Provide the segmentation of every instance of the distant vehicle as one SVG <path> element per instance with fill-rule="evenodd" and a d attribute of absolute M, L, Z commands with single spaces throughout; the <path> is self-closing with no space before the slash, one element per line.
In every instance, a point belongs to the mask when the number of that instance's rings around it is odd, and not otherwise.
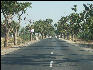
<path fill-rule="evenodd" d="M 57 38 L 57 36 L 54 37 Z"/>
<path fill-rule="evenodd" d="M 49 38 L 52 38 L 52 36 L 49 36 Z"/>

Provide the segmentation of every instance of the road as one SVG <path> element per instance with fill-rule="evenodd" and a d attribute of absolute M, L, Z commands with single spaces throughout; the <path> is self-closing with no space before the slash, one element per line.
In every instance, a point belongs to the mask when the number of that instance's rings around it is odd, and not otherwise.
<path fill-rule="evenodd" d="M 80 47 L 77 47 L 71 44 L 66 42 L 67 41 L 60 40 L 56 38 L 47 38 L 49 39 L 44 39 L 36 43 L 34 43 L 34 44 L 24 48 L 21 48 L 21 49 L 9 54 L 2 56 L 1 57 L 1 70 L 93 70 L 93 53 L 89 53 L 89 52 L 84 50 Z"/>

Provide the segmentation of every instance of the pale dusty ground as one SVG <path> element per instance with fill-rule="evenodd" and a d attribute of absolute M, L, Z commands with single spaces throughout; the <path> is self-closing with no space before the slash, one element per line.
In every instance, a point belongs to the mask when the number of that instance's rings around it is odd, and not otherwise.
<path fill-rule="evenodd" d="M 21 48 L 20 47 L 25 47 L 28 46 L 29 44 L 32 44 L 38 41 L 31 41 L 31 42 L 28 42 L 24 44 L 17 45 L 12 47 L 8 47 L 8 48 L 1 48 L 1 55 L 4 55 L 7 54 L 17 50 Z M 17 47 L 17 48 L 14 48 L 14 47 Z M 38 40 L 39 41 L 39 40 Z"/>
<path fill-rule="evenodd" d="M 64 40 L 68 42 L 69 43 L 71 43 L 75 45 L 75 46 L 79 46 L 79 44 L 77 41 L 78 44 L 74 44 L 77 43 L 70 40 L 67 40 L 59 38 L 62 40 Z M 80 47 L 83 49 L 89 52 L 92 52 L 93 54 L 93 49 L 91 48 Z M 93 42 L 91 43 L 92 45 L 93 43 Z"/>

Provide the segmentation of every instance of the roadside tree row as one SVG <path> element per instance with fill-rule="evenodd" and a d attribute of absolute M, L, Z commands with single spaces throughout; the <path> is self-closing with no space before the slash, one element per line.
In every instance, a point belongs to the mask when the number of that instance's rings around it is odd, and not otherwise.
<path fill-rule="evenodd" d="M 77 5 L 73 5 L 75 6 L 72 8 L 71 8 L 74 12 L 67 16 L 66 17 L 62 16 L 60 20 L 55 24 L 57 28 L 56 32 L 58 36 L 59 35 L 62 37 L 63 34 L 64 40 L 66 36 L 68 40 L 70 35 L 72 37 L 72 41 L 74 37 L 75 37 L 87 40 L 93 40 L 93 4 L 86 4 L 88 5 L 84 4 L 83 3 L 84 9 L 82 12 L 78 13 L 77 12 Z"/>
<path fill-rule="evenodd" d="M 17 33 L 18 33 L 18 30 L 20 25 L 21 15 L 24 14 L 26 11 L 27 10 L 27 7 L 31 7 L 31 3 L 28 2 L 22 3 L 22 2 L 18 2 L 18 1 L 1 1 L 1 12 L 3 14 L 4 17 L 4 22 L 1 23 L 2 31 L 4 33 L 5 41 L 4 41 L 4 47 L 7 47 L 8 44 L 8 37 L 9 37 L 9 34 L 11 32 L 13 33 L 13 36 L 14 36 L 14 44 L 16 44 L 17 40 L 16 41 Z M 13 21 L 13 18 L 15 15 L 18 15 L 18 20 L 19 20 L 19 22 L 17 23 Z M 4 31 L 4 32 L 3 31 Z M 3 35 L 3 34 L 2 35 Z"/>

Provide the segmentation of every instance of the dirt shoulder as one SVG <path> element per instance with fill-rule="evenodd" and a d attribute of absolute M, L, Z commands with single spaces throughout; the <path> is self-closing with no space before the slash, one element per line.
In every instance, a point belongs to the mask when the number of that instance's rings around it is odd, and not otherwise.
<path fill-rule="evenodd" d="M 61 38 L 60 39 L 72 44 L 76 46 L 78 46 L 85 50 L 89 52 L 92 52 L 93 54 L 93 42 L 80 41 L 78 41 L 74 42 L 70 40 L 66 40 Z"/>
<path fill-rule="evenodd" d="M 38 39 L 38 41 L 34 40 L 34 41 L 24 43 L 26 44 L 15 45 L 11 47 L 1 48 L 1 55 L 4 55 L 15 51 L 22 48 L 19 47 L 27 47 L 29 45 L 39 41 Z M 16 48 L 15 49 L 15 47 L 16 47 Z"/>

